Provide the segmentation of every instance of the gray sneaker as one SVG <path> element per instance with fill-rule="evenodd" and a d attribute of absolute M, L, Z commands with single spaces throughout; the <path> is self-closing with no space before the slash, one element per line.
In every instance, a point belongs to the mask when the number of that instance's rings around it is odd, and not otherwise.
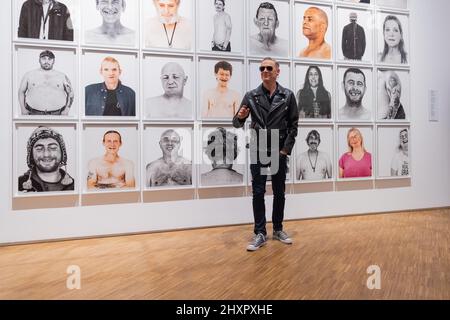
<path fill-rule="evenodd" d="M 247 251 L 255 251 L 259 249 L 261 247 L 265 245 L 267 241 L 266 236 L 263 235 L 265 234 L 259 233 L 256 235 L 255 235 L 252 241 L 247 247 Z"/>
<path fill-rule="evenodd" d="M 288 236 L 286 232 L 282 231 L 274 231 L 273 234 L 273 238 L 274 240 L 278 240 L 282 242 L 283 243 L 287 244 L 291 244 L 293 243 L 292 239 Z"/>

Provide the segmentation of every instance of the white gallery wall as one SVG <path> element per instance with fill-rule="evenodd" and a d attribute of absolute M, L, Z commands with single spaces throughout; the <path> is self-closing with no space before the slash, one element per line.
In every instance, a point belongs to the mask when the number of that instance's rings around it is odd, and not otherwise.
<path fill-rule="evenodd" d="M 303 184 L 287 196 L 286 219 L 299 219 L 440 207 L 450 206 L 450 79 L 450 45 L 448 41 L 450 2 L 446 0 L 410 0 L 411 104 L 411 148 L 412 178 L 408 180 L 378 180 L 347 182 L 336 182 L 334 188 L 327 185 Z M 153 203 L 140 200 L 140 192 L 134 202 L 130 202 L 131 194 L 115 195 L 115 204 L 108 204 L 107 198 L 102 205 L 90 205 L 89 200 L 82 200 L 81 196 L 33 197 L 19 200 L 13 199 L 12 183 L 13 167 L 13 134 L 12 115 L 13 87 L 11 33 L 10 28 L 3 28 L 0 34 L 0 64 L 1 68 L 0 85 L 3 102 L 0 124 L 0 143 L 2 150 L 0 173 L 2 180 L 0 187 L 0 244 L 56 239 L 134 233 L 152 231 L 246 223 L 253 223 L 251 197 L 218 198 L 206 200 L 201 199 Z M 439 122 L 428 122 L 429 90 L 436 90 L 439 94 Z M 4 1 L 4 9 L 0 13 L 3 26 L 11 26 L 11 1 Z M 272 206 L 271 197 L 267 197 L 266 206 Z M 47 209 L 30 209 L 37 207 Z"/>

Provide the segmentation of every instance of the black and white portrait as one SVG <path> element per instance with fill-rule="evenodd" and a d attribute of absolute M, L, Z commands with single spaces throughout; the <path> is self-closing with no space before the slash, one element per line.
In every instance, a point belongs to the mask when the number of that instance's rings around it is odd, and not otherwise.
<path fill-rule="evenodd" d="M 143 62 L 143 75 L 144 99 L 145 103 L 144 110 L 145 119 L 160 119 L 189 120 L 193 119 L 193 92 L 195 83 L 192 58 L 180 57 L 166 57 L 145 55 Z"/>
<path fill-rule="evenodd" d="M 202 158 L 203 159 L 200 171 L 200 186 L 218 186 L 241 185 L 244 183 L 245 171 L 246 164 L 245 159 L 245 135 L 243 130 L 239 130 L 229 127 L 203 127 L 202 133 L 203 137 L 202 142 L 203 149 Z"/>
<path fill-rule="evenodd" d="M 133 0 L 84 0 L 82 3 L 83 19 L 84 43 L 89 44 L 116 46 L 136 47 L 137 41 L 137 35 L 136 31 L 138 27 L 138 2 Z"/>
<path fill-rule="evenodd" d="M 295 178 L 296 181 L 318 181 L 329 180 L 334 177 L 333 166 L 332 162 L 333 156 L 333 128 L 325 126 L 318 127 L 304 126 L 299 129 L 296 145 Z"/>
<path fill-rule="evenodd" d="M 409 177 L 411 174 L 409 146 L 410 136 L 410 127 L 384 126 L 380 126 L 378 129 L 378 177 Z"/>
<path fill-rule="evenodd" d="M 146 126 L 144 134 L 144 148 L 143 152 L 144 156 L 145 174 L 145 186 L 147 189 L 160 188 L 191 188 L 193 185 L 193 168 L 192 164 L 193 154 L 193 136 L 192 127 L 154 127 Z"/>
<path fill-rule="evenodd" d="M 400 70 L 378 70 L 377 92 L 378 96 L 377 103 L 377 120 L 405 120 L 409 119 L 409 97 L 410 93 L 409 84 L 409 72 Z"/>
<path fill-rule="evenodd" d="M 255 61 L 250 61 L 248 75 L 250 79 L 250 88 L 254 89 L 261 85 L 262 82 L 261 77 L 261 73 L 259 69 L 261 62 L 260 60 L 253 60 Z M 277 82 L 282 86 L 286 88 L 290 88 L 291 83 L 290 78 L 290 64 L 285 62 L 279 62 L 280 66 L 280 73 Z"/>
<path fill-rule="evenodd" d="M 383 6 L 393 8 L 403 9 L 407 9 L 408 7 L 408 0 L 377 0 L 376 2 L 377 6 Z"/>
<path fill-rule="evenodd" d="M 229 52 L 242 53 L 243 49 L 244 33 L 242 31 L 244 27 L 244 12 L 245 2 L 238 0 L 208 0 L 208 2 L 201 0 L 197 0 L 198 40 L 199 49 L 202 51 L 219 53 L 222 52 Z"/>
<path fill-rule="evenodd" d="M 339 85 L 339 101 L 338 120 L 343 121 L 355 120 L 360 121 L 370 121 L 372 118 L 373 109 L 372 95 L 373 91 L 372 86 L 373 82 L 372 77 L 372 70 L 367 68 L 349 67 L 351 68 L 339 68 L 337 81 Z"/>
<path fill-rule="evenodd" d="M 250 30 L 248 47 L 249 55 L 280 57 L 287 57 L 289 49 L 289 3 L 286 1 L 273 1 L 251 0 L 248 12 L 250 16 L 248 20 L 250 25 L 249 30 Z"/>
<path fill-rule="evenodd" d="M 165 49 L 192 50 L 193 46 L 194 24 L 192 20 L 193 14 L 193 0 L 147 0 L 142 2 L 141 10 L 143 15 L 143 24 L 144 44 L 146 48 L 160 48 Z"/>
<path fill-rule="evenodd" d="M 74 27 L 72 13 L 77 5 L 77 0 L 16 0 L 18 13 L 17 26 L 17 38 L 24 38 L 44 40 L 74 41 Z"/>
<path fill-rule="evenodd" d="M 139 139 L 138 137 L 139 133 L 137 125 L 85 125 L 83 129 L 83 151 L 82 155 L 83 161 L 83 175 L 86 179 L 83 184 L 85 192 L 97 192 L 127 190 L 134 190 L 139 188 L 139 179 L 137 175 L 139 162 Z"/>
<path fill-rule="evenodd" d="M 342 60 L 368 62 L 372 61 L 373 57 L 373 38 L 372 15 L 370 11 L 366 10 L 362 10 L 342 8 L 338 8 L 337 12 L 338 24 L 338 58 Z"/>
<path fill-rule="evenodd" d="M 118 52 L 111 55 L 106 55 L 102 52 L 90 51 L 83 51 L 83 78 L 82 78 L 84 90 L 85 116 L 110 117 L 135 117 L 138 113 L 137 109 L 139 96 L 136 94 L 136 90 L 139 86 L 139 66 L 137 54 L 120 53 Z"/>
<path fill-rule="evenodd" d="M 333 115 L 333 101 L 332 96 L 333 80 L 333 70 L 331 66 L 307 65 L 296 65 L 296 95 L 300 118 L 307 119 L 331 119 Z"/>
<path fill-rule="evenodd" d="M 377 62 L 387 64 L 405 65 L 409 64 L 410 59 L 409 54 L 409 20 L 407 15 L 395 14 L 382 12 L 378 15 L 377 28 L 378 39 L 377 40 Z"/>
<path fill-rule="evenodd" d="M 237 112 L 241 102 L 244 90 L 244 65 L 242 60 L 220 60 L 203 58 L 199 60 L 199 86 L 200 110 L 201 118 L 206 120 L 225 119 L 230 121 Z"/>
<path fill-rule="evenodd" d="M 370 0 L 340 0 L 344 2 L 357 3 L 366 4 L 370 4 Z"/>
<path fill-rule="evenodd" d="M 53 49 L 29 47 L 17 47 L 15 52 L 17 60 L 16 80 L 18 103 L 16 114 L 22 116 L 39 116 L 48 117 L 75 116 L 77 112 L 77 95 L 75 94 L 77 79 L 77 72 L 76 63 L 77 59 L 75 50 Z"/>
<path fill-rule="evenodd" d="M 16 131 L 15 156 L 17 189 L 18 194 L 35 193 L 73 192 L 76 188 L 75 182 L 76 172 L 76 129 L 74 125 L 49 125 L 21 124 L 16 126 Z"/>

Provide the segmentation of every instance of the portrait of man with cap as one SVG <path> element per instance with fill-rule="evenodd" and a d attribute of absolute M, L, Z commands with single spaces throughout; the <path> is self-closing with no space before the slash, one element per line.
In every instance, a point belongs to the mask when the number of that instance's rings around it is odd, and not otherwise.
<path fill-rule="evenodd" d="M 30 71 L 24 75 L 20 84 L 18 92 L 19 103 L 22 115 L 68 115 L 74 99 L 74 94 L 72 85 L 67 75 L 53 69 L 55 62 L 55 56 L 53 52 L 49 50 L 45 50 L 40 53 L 39 58 L 40 68 L 35 70 Z"/>
<path fill-rule="evenodd" d="M 34 130 L 28 140 L 27 147 L 27 161 L 28 171 L 18 178 L 18 190 L 21 192 L 47 192 L 70 191 L 74 190 L 74 180 L 67 171 L 67 150 L 62 135 L 52 128 L 41 126 Z"/>
<path fill-rule="evenodd" d="M 357 23 L 358 16 L 356 12 L 351 12 L 349 15 L 350 23 L 346 25 L 343 29 L 342 36 L 342 51 L 345 59 L 354 60 L 361 60 L 365 52 L 366 46 L 366 38 L 364 28 Z"/>

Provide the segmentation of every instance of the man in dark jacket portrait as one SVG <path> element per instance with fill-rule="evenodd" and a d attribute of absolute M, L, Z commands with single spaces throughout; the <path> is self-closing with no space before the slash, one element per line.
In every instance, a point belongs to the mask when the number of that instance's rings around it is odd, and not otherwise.
<path fill-rule="evenodd" d="M 74 37 L 72 21 L 70 17 L 70 13 L 66 5 L 54 0 L 26 0 L 23 4 L 21 9 L 19 21 L 18 34 L 18 38 L 30 38 L 46 40 L 56 40 L 73 41 L 73 35 Z"/>
<path fill-rule="evenodd" d="M 363 28 L 357 22 L 357 15 L 355 12 L 351 12 L 349 16 L 351 22 L 343 28 L 342 39 L 342 48 L 343 54 L 346 59 L 355 60 L 361 60 L 365 52 L 366 46 L 366 41 L 365 32 Z"/>
<path fill-rule="evenodd" d="M 233 126 L 237 128 L 243 127 L 247 118 L 251 115 L 251 134 L 250 153 L 252 179 L 254 226 L 254 239 L 247 247 L 247 251 L 254 251 L 266 244 L 267 240 L 265 206 L 264 197 L 266 189 L 266 183 L 268 176 L 268 170 L 271 177 L 274 197 L 272 217 L 273 227 L 273 238 L 287 244 L 291 244 L 292 240 L 283 229 L 283 224 L 285 201 L 285 186 L 288 158 L 294 146 L 298 130 L 298 123 L 299 113 L 294 93 L 290 90 L 282 87 L 277 81 L 280 71 L 279 63 L 271 58 L 265 58 L 261 63 L 260 68 L 262 83 L 259 87 L 246 93 L 239 110 L 233 119 Z"/>

